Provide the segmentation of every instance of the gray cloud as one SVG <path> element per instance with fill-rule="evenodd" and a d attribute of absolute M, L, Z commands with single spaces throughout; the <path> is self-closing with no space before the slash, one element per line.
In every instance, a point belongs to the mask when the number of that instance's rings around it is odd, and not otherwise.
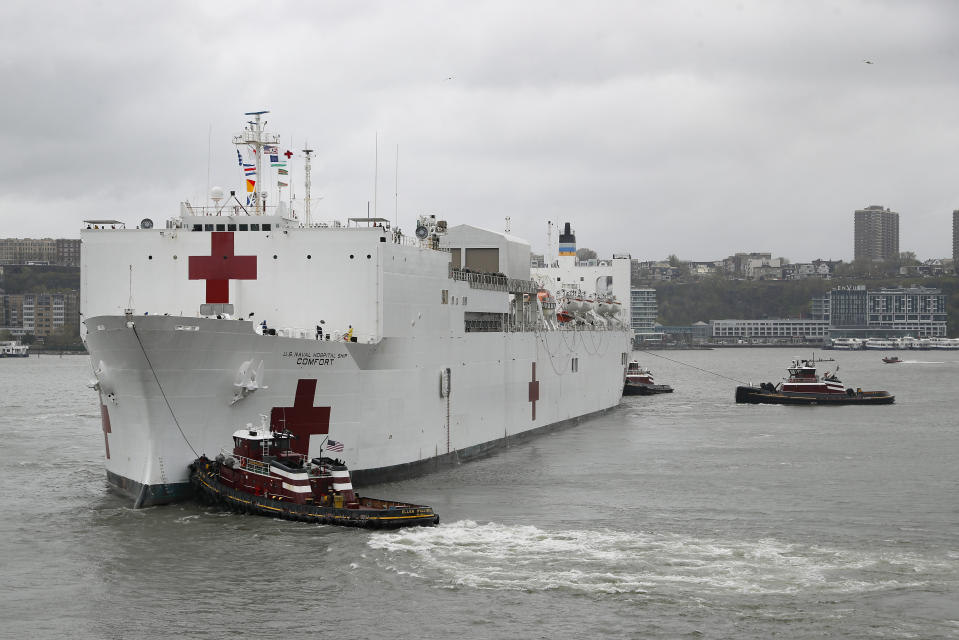
<path fill-rule="evenodd" d="M 373 196 L 374 137 L 379 135 L 378 213 L 392 217 L 395 150 L 399 144 L 399 223 L 407 229 L 418 212 L 499 229 L 510 215 L 513 231 L 544 249 L 546 220 L 574 222 L 580 245 L 647 258 L 715 259 L 737 251 L 768 251 L 797 260 L 852 257 L 852 210 L 878 203 L 901 212 L 901 247 L 927 257 L 950 255 L 951 211 L 959 206 L 954 157 L 959 139 L 959 6 L 951 2 L 743 2 L 445 3 L 80 3 L 6 2 L 0 10 L 0 81 L 4 87 L 2 137 L 9 151 L 0 156 L 0 213 L 7 236 L 75 236 L 83 217 L 165 218 L 176 214 L 179 200 L 205 201 L 208 167 L 213 185 L 243 189 L 230 136 L 242 128 L 244 110 L 270 109 L 271 128 L 296 150 L 307 141 L 318 152 L 312 177 L 321 216 L 343 218 L 364 213 Z M 294 182 L 299 187 L 301 164 L 293 165 Z"/>

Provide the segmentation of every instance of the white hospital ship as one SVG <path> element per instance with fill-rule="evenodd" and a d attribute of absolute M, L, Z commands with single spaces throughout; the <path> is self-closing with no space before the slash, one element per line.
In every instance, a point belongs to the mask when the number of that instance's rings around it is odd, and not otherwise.
<path fill-rule="evenodd" d="M 134 228 L 112 220 L 90 220 L 82 231 L 82 332 L 96 377 L 90 384 L 100 395 L 107 479 L 141 506 L 174 501 L 189 495 L 189 464 L 202 453 L 214 455 L 239 427 L 268 415 L 271 424 L 294 432 L 298 449 L 315 455 L 325 437 L 344 443 L 342 457 L 359 483 L 410 475 L 488 452 L 520 436 L 605 410 L 620 403 L 630 342 L 628 311 L 618 301 L 628 299 L 628 259 L 624 277 L 597 279 L 601 289 L 550 276 L 531 277 L 529 244 L 511 235 L 421 216 L 413 238 L 377 218 L 352 219 L 343 224 L 311 221 L 307 194 L 305 216 L 296 217 L 287 206 L 267 207 L 262 196 L 267 157 L 277 153 L 279 138 L 265 131 L 258 111 L 234 142 L 252 156 L 245 177 L 257 176 L 245 201 L 217 192 L 211 208 L 182 204 L 178 215 L 155 227 L 147 218 Z"/>

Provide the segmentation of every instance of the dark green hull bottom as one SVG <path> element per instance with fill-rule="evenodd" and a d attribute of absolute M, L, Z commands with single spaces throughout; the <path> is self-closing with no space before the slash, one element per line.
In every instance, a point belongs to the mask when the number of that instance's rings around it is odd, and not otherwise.
<path fill-rule="evenodd" d="M 736 389 L 736 403 L 799 405 L 884 405 L 893 404 L 895 400 L 894 396 L 885 391 L 867 391 L 850 394 L 805 394 L 786 392 L 776 392 L 756 387 L 747 387 L 741 386 Z"/>

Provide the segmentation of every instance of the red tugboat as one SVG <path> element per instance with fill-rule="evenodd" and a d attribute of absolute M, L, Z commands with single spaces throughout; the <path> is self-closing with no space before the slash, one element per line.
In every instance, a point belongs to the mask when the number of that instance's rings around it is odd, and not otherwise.
<path fill-rule="evenodd" d="M 669 393 L 673 392 L 672 386 L 660 384 L 655 384 L 651 372 L 646 367 L 641 367 L 636 360 L 629 362 L 626 374 L 623 395 L 648 395 L 662 393 Z"/>
<path fill-rule="evenodd" d="M 232 452 L 223 451 L 212 461 L 202 454 L 191 466 L 191 480 L 198 495 L 237 511 L 294 520 L 359 527 L 382 528 L 437 525 L 440 520 L 431 507 L 359 496 L 353 489 L 349 471 L 343 461 L 324 456 L 307 461 L 307 456 L 291 450 L 290 443 L 295 436 L 287 431 L 273 431 L 265 425 L 255 430 L 251 424 L 233 434 L 234 446 Z M 342 451 L 342 445 L 328 439 L 325 443 L 327 452 Z"/>
<path fill-rule="evenodd" d="M 863 391 L 859 389 L 846 388 L 836 375 L 827 372 L 820 378 L 816 372 L 815 359 L 807 360 L 796 359 L 788 369 L 789 376 L 776 386 L 770 382 L 761 383 L 759 387 L 749 386 L 741 386 L 736 389 L 736 403 L 743 403 L 823 405 L 857 404 L 868 405 L 893 404 L 896 398 L 886 391 Z"/>

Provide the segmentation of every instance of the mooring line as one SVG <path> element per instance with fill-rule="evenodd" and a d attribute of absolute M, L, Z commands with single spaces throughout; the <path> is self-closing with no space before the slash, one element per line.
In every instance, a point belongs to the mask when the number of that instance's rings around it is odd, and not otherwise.
<path fill-rule="evenodd" d="M 693 365 L 644 350 L 636 350 L 643 353 L 657 357 L 682 365 L 732 381 L 745 385 L 749 385 L 749 383 L 736 379 Z"/>
<path fill-rule="evenodd" d="M 156 372 L 150 360 L 142 341 L 139 336 L 134 321 L 132 328 L 135 336 L 141 348 L 152 374 L 155 379 L 162 396 L 179 431 L 182 437 L 193 453 L 199 457 L 199 455 L 185 434 L 177 419 L 170 403 L 163 389 Z"/>

